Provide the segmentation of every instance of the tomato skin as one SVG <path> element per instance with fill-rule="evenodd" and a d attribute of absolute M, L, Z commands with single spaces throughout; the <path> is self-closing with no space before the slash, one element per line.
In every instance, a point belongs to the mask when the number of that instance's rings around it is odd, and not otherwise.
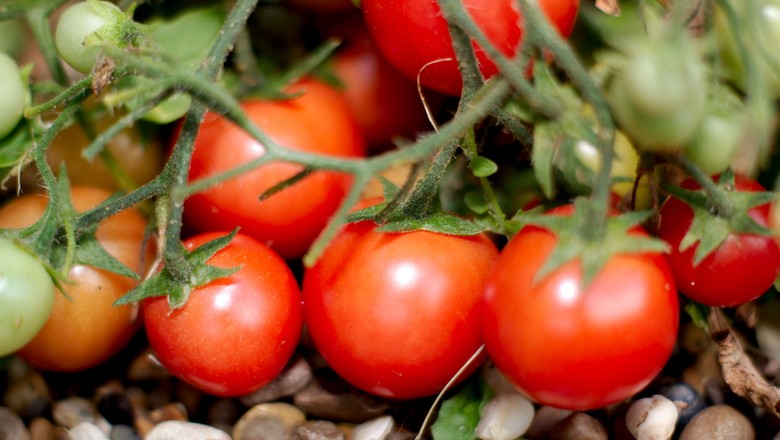
<path fill-rule="evenodd" d="M 120 25 L 119 20 L 106 11 L 110 10 L 115 14 L 122 14 L 122 9 L 110 2 L 102 0 L 94 3 L 82 1 L 69 5 L 59 17 L 55 31 L 55 44 L 58 52 L 65 62 L 81 73 L 90 73 L 102 49 L 96 44 L 86 44 L 88 39 L 98 32 L 106 39 L 105 43 L 110 42 L 118 46 L 122 44 L 121 36 L 116 30 Z"/>
<path fill-rule="evenodd" d="M 0 140 L 12 131 L 23 117 L 23 111 L 27 103 L 27 86 L 23 83 L 21 72 L 18 65 L 10 56 L 0 52 L 0 96 L 3 96 L 3 101 L 0 107 Z"/>
<path fill-rule="evenodd" d="M 386 398 L 407 399 L 431 395 L 440 391 L 482 344 L 479 328 L 479 306 L 484 279 L 498 251 L 486 236 L 458 237 L 423 231 L 400 233 L 380 233 L 371 222 L 361 222 L 344 228 L 313 267 L 305 272 L 303 292 L 305 321 L 315 346 L 334 371 L 358 388 Z M 471 373 L 479 365 L 477 361 L 470 368 Z"/>
<path fill-rule="evenodd" d="M 448 95 L 460 96 L 462 83 L 446 22 L 435 0 L 363 0 L 361 4 L 365 19 L 375 42 L 388 61 L 411 79 L 416 79 L 422 68 L 420 79 L 424 86 Z M 499 50 L 507 56 L 513 56 L 520 44 L 523 32 L 518 26 L 519 12 L 513 0 L 497 0 L 488 2 L 483 0 L 464 0 L 463 5 L 474 21 Z M 579 7 L 579 0 L 541 0 L 539 6 L 564 37 L 571 33 Z M 497 68 L 482 50 L 475 44 L 475 50 L 482 74 L 488 79 L 497 73 Z"/>
<path fill-rule="evenodd" d="M 68 298 L 56 289 L 52 311 L 46 323 L 33 339 L 16 353 L 29 363 L 44 370 L 66 372 L 80 371 L 98 365 L 123 348 L 140 327 L 141 323 L 137 308 L 129 305 L 114 307 L 114 302 L 138 284 L 137 280 L 85 265 L 75 265 L 68 274 L 71 283 L 64 284 Z M 153 256 L 151 249 L 144 255 L 142 249 L 147 221 L 137 210 L 129 209 L 108 218 L 99 225 L 96 234 L 98 240 L 109 253 L 141 276 Z M 44 195 L 29 193 L 7 203 L 0 208 L 0 228 L 19 228 L 31 225 L 43 215 L 48 200 Z M 110 192 L 96 187 L 74 186 L 71 191 L 74 208 L 81 212 L 94 208 L 111 196 Z"/>
<path fill-rule="evenodd" d="M 502 251 L 493 268 L 485 290 L 482 328 L 488 354 L 504 374 L 520 391 L 539 404 L 575 410 L 595 409 L 622 401 L 643 389 L 660 371 L 671 354 L 675 344 L 679 315 L 678 299 L 672 275 L 661 254 L 614 255 L 585 291 L 580 291 L 581 271 L 577 261 L 567 262 L 538 283 L 534 283 L 535 276 L 557 243 L 557 237 L 547 230 L 529 225 L 515 235 Z M 558 213 L 572 212 L 569 205 Z"/>
<path fill-rule="evenodd" d="M 50 277 L 41 263 L 34 257 L 10 240 L 3 238 L 0 242 L 0 269 L 2 273 L 2 283 L 0 283 L 0 357 L 10 354 L 17 350 L 31 340 L 44 325 L 51 312 L 54 299 L 54 286 Z"/>
<path fill-rule="evenodd" d="M 723 243 L 697 266 L 693 267 L 693 257 L 698 244 L 692 246 L 684 252 L 679 252 L 679 245 L 689 228 L 693 219 L 693 212 L 689 206 L 674 197 L 669 197 L 661 208 L 658 235 L 672 246 L 673 250 L 668 259 L 674 273 L 680 292 L 689 298 L 702 304 L 720 307 L 734 307 L 757 298 L 767 291 L 780 273 L 780 249 L 772 237 L 743 234 L 730 234 Z M 751 208 L 747 214 L 759 225 L 769 226 L 770 203 Z M 756 192 L 765 190 L 759 183 L 748 177 L 735 175 L 735 187 L 737 191 Z M 682 186 L 691 189 L 698 187 L 693 181 L 687 180 Z"/>
<path fill-rule="evenodd" d="M 238 272 L 193 290 L 187 303 L 180 308 L 172 311 L 165 296 L 147 299 L 142 302 L 148 339 L 158 358 L 170 373 L 210 394 L 227 397 L 246 394 L 258 389 L 277 376 L 292 356 L 300 337 L 302 326 L 301 294 L 296 280 L 284 261 L 271 249 L 250 237 L 237 234 L 232 241 L 209 260 L 208 264 L 222 268 L 241 267 Z M 191 238 L 183 244 L 190 250 L 225 234 L 220 233 L 206 233 Z"/>
<path fill-rule="evenodd" d="M 351 176 L 342 173 L 327 171 L 316 171 L 294 185 L 260 202 L 257 197 L 276 184 L 300 172 L 303 167 L 297 164 L 273 162 L 190 196 L 185 203 L 184 223 L 195 232 L 230 231 L 239 225 L 242 232 L 268 244 L 285 259 L 292 259 L 302 256 L 338 207 L 352 182 Z M 342 96 L 335 89 L 318 81 L 304 80 L 287 89 L 288 93 L 306 92 L 300 96 L 287 101 L 252 100 L 243 102 L 242 106 L 254 122 L 281 146 L 313 153 L 349 157 L 364 156 L 365 149 L 359 128 Z M 222 117 L 209 113 L 202 124 L 196 140 L 189 176 L 190 181 L 218 174 L 260 157 L 264 154 L 264 147 L 239 128 Z"/>
<path fill-rule="evenodd" d="M 378 51 L 371 39 L 360 13 L 341 16 L 327 23 L 326 35 L 342 38 L 345 42 L 332 59 L 332 67 L 336 76 L 343 84 L 343 92 L 361 128 L 368 147 L 371 151 L 380 152 L 392 146 L 393 137 L 400 136 L 410 138 L 418 132 L 432 129 L 415 82 L 409 79 L 396 70 Z M 443 103 L 442 96 L 429 91 L 424 94 L 426 102 L 432 113 L 436 113 Z"/>

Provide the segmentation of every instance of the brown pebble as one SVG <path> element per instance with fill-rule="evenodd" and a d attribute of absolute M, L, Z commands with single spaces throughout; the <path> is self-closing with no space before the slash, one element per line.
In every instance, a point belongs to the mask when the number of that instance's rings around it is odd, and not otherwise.
<path fill-rule="evenodd" d="M 308 415 L 313 418 L 332 420 L 339 422 L 360 423 L 383 415 L 391 407 L 387 402 L 348 386 L 343 381 L 315 375 L 315 379 L 310 382 L 307 386 L 294 395 L 294 404 L 300 408 Z"/>
<path fill-rule="evenodd" d="M 38 372 L 30 371 L 11 383 L 4 397 L 4 404 L 25 419 L 30 419 L 44 414 L 51 406 L 51 398 L 49 389 L 43 377 Z"/>
<path fill-rule="evenodd" d="M 755 430 L 751 422 L 747 417 L 731 406 L 725 405 L 715 405 L 704 409 L 692 418 L 683 430 L 680 436 L 680 440 L 697 440 L 701 439 L 714 440 L 753 440 L 756 436 Z"/>
<path fill-rule="evenodd" d="M 309 421 L 296 429 L 296 440 L 345 440 L 345 433 L 341 430 L 332 422 L 321 420 L 314 421 Z"/>
<path fill-rule="evenodd" d="M 149 414 L 149 418 L 155 425 L 167 421 L 187 421 L 188 419 L 187 410 L 183 404 L 179 402 L 175 402 L 153 410 Z"/>
<path fill-rule="evenodd" d="M 30 440 L 55 440 L 57 437 L 57 429 L 48 419 L 41 417 L 36 417 L 29 423 Z"/>
<path fill-rule="evenodd" d="M 534 417 L 528 429 L 522 436 L 529 439 L 545 439 L 552 430 L 554 426 L 573 413 L 573 410 L 568 410 L 556 408 L 549 406 L 542 406 L 534 412 Z"/>
<path fill-rule="evenodd" d="M 258 404 L 252 407 L 238 420 L 233 430 L 233 440 L 293 440 L 296 429 L 305 423 L 305 414 L 298 408 L 287 403 L 278 402 Z"/>
<path fill-rule="evenodd" d="M 52 419 L 59 425 L 66 428 L 71 428 L 82 422 L 95 423 L 98 417 L 97 409 L 91 400 L 80 397 L 70 397 L 54 403 L 52 410 Z"/>
<path fill-rule="evenodd" d="M 291 362 L 284 371 L 271 382 L 257 391 L 241 397 L 240 400 L 243 404 L 250 407 L 260 403 L 271 402 L 282 398 L 291 396 L 305 387 L 311 380 L 313 376 L 311 368 L 306 360 L 302 357 L 298 357 Z"/>
<path fill-rule="evenodd" d="M 127 374 L 130 381 L 133 382 L 153 380 L 161 380 L 169 378 L 170 376 L 167 370 L 162 366 L 154 355 L 152 348 L 147 348 L 147 349 L 134 358 L 129 367 Z"/>
<path fill-rule="evenodd" d="M 583 412 L 574 412 L 555 425 L 551 431 L 549 436 L 550 440 L 608 440 L 608 435 L 606 428 L 595 418 Z"/>
<path fill-rule="evenodd" d="M 5 407 L 0 407 L 0 439 L 17 440 L 30 440 L 30 434 L 23 421 L 20 416 L 10 409 Z"/>

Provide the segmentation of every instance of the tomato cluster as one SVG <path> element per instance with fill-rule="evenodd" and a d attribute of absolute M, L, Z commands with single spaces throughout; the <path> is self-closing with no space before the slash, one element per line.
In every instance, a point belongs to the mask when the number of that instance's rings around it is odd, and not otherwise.
<path fill-rule="evenodd" d="M 285 0 L 280 6 L 311 27 L 293 38 L 306 56 L 267 61 L 252 51 L 253 35 L 243 35 L 224 64 L 212 70 L 215 54 L 152 41 L 191 25 L 157 13 L 168 10 L 158 4 L 138 7 L 155 26 L 153 34 L 111 1 L 79 2 L 64 10 L 52 32 L 58 54 L 74 71 L 55 71 L 53 82 L 67 82 L 66 74 L 91 78 L 51 89 L 30 86 L 29 70 L 0 52 L 0 144 L 4 184 L 16 179 L 24 195 L 7 195 L 0 217 L 0 356 L 15 354 L 38 369 L 71 372 L 96 367 L 123 348 L 139 331 L 169 373 L 212 395 L 230 397 L 255 392 L 276 378 L 297 351 L 314 350 L 335 373 L 360 390 L 394 401 L 431 396 L 472 377 L 485 363 L 493 363 L 517 390 L 539 405 L 587 411 L 626 401 L 651 385 L 673 355 L 685 304 L 730 308 L 761 299 L 780 276 L 779 207 L 748 167 L 738 167 L 741 144 L 769 134 L 745 135 L 754 92 L 774 92 L 774 75 L 763 61 L 750 67 L 758 86 L 750 87 L 741 63 L 728 81 L 711 74 L 698 46 L 677 32 L 615 44 L 606 29 L 599 44 L 620 46 L 606 57 L 594 50 L 592 70 L 571 70 L 576 57 L 557 48 L 574 31 L 581 4 L 578 0 L 507 1 L 362 0 L 359 12 L 349 0 Z M 219 29 L 228 18 L 211 8 L 187 17 Z M 361 192 L 372 177 L 384 188 L 382 201 Z M 376 175 L 398 165 L 407 167 L 399 180 Z M 511 81 L 504 82 L 506 65 L 517 66 L 528 61 Z M 453 48 L 459 31 L 470 36 L 469 47 Z M 335 39 L 342 43 L 324 56 L 319 44 Z M 197 66 L 169 78 L 164 67 Z M 534 3 L 540 18 L 520 12 L 524 3 Z M 736 36 L 730 35 L 721 57 L 729 60 Z M 762 42 L 773 34 L 763 29 L 753 37 Z M 513 90 L 492 103 L 502 86 Z M 638 216 L 641 207 L 655 215 Z"/>

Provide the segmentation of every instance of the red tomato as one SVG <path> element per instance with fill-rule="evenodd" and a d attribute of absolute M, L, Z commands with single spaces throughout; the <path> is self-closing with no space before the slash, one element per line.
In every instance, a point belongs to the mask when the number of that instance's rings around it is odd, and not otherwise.
<path fill-rule="evenodd" d="M 249 235 L 269 245 L 284 258 L 293 259 L 302 256 L 338 207 L 352 182 L 351 176 L 342 173 L 327 171 L 316 171 L 297 183 L 261 202 L 258 196 L 276 184 L 295 175 L 303 169 L 302 165 L 280 162 L 274 162 L 235 177 L 187 199 L 184 212 L 186 225 L 197 232 L 212 231 L 229 231 L 240 225 L 242 233 Z M 241 105 L 253 121 L 273 139 L 284 147 L 313 153 L 355 157 L 364 155 L 364 146 L 360 131 L 342 95 L 330 86 L 311 80 L 305 80 L 288 88 L 285 92 L 302 95 L 289 100 L 249 100 Z M 189 177 L 190 181 L 218 174 L 261 157 L 265 151 L 264 147 L 238 127 L 222 117 L 208 113 L 197 136 Z"/>
<path fill-rule="evenodd" d="M 416 79 L 419 73 L 422 84 L 434 90 L 457 97 L 461 93 L 462 83 L 446 22 L 441 13 L 436 0 L 362 0 L 362 8 L 367 24 L 375 42 L 388 61 L 410 78 Z M 513 56 L 520 44 L 523 31 L 519 25 L 520 15 L 514 0 L 464 0 L 463 5 L 474 21 L 496 47 L 507 56 Z M 578 12 L 579 0 L 540 0 L 538 5 L 563 36 L 570 34 Z M 474 46 L 482 74 L 488 79 L 497 73 L 497 68 L 479 46 Z"/>
<path fill-rule="evenodd" d="M 690 227 L 693 219 L 693 211 L 688 205 L 671 196 L 661 207 L 658 236 L 669 242 L 673 249 L 669 259 L 679 290 L 687 297 L 702 304 L 721 307 L 733 307 L 757 298 L 766 292 L 773 284 L 780 272 L 780 249 L 772 237 L 746 234 L 730 234 L 723 243 L 694 268 L 693 261 L 697 243 L 683 252 L 678 251 L 680 243 Z M 735 190 L 740 191 L 766 191 L 763 187 L 751 178 L 737 175 L 735 179 Z M 771 204 L 765 204 L 751 209 L 748 214 L 758 225 L 767 226 Z M 698 186 L 690 180 L 683 183 L 683 187 L 692 189 Z"/>
<path fill-rule="evenodd" d="M 369 148 L 375 151 L 380 151 L 392 146 L 393 137 L 404 136 L 408 138 L 419 132 L 432 129 L 415 82 L 402 75 L 379 54 L 370 37 L 360 14 L 347 14 L 327 23 L 326 35 L 343 38 L 345 42 L 332 59 L 332 66 L 338 79 L 343 83 L 343 91 L 350 106 L 360 125 Z M 434 115 L 442 105 L 442 96 L 435 93 L 426 92 L 425 99 Z"/>
<path fill-rule="evenodd" d="M 296 349 L 302 326 L 301 296 L 295 278 L 286 264 L 276 253 L 250 237 L 237 234 L 230 244 L 218 252 L 207 263 L 222 268 L 241 267 L 238 272 L 193 290 L 187 303 L 179 309 L 171 310 L 166 296 L 144 300 L 143 307 L 147 335 L 151 346 L 164 366 L 174 375 L 206 392 L 221 396 L 235 396 L 249 393 L 268 383 L 279 374 Z M 192 238 L 183 243 L 187 249 L 191 250 L 222 235 L 221 233 L 207 233 Z"/>
<path fill-rule="evenodd" d="M 498 250 L 486 236 L 460 237 L 421 231 L 402 233 L 383 233 L 375 231 L 371 222 L 348 225 L 332 242 L 315 266 L 305 272 L 303 293 L 305 321 L 315 346 L 335 372 L 357 387 L 383 397 L 403 399 L 432 395 L 439 392 L 482 344 L 479 327 L 479 306 L 484 280 Z M 479 366 L 477 361 L 469 371 Z"/>
<path fill-rule="evenodd" d="M 533 280 L 559 240 L 552 232 L 529 225 L 512 237 L 501 253 L 488 280 L 484 298 L 483 333 L 488 353 L 497 366 L 520 391 L 540 404 L 576 410 L 594 409 L 622 401 L 643 389 L 661 370 L 674 348 L 678 326 L 678 299 L 672 275 L 662 254 L 614 254 L 584 292 L 580 287 L 581 271 L 577 259 L 566 263 L 538 282 Z M 570 205 L 550 212 L 567 215 L 573 211 Z M 644 234 L 639 227 L 631 233 Z"/>
<path fill-rule="evenodd" d="M 46 370 L 70 372 L 83 370 L 100 364 L 125 346 L 141 325 L 138 310 L 130 305 L 114 307 L 113 303 L 138 284 L 137 280 L 85 265 L 74 265 L 68 275 L 71 283 L 64 285 L 68 298 L 58 291 L 55 297 L 53 310 L 46 323 L 34 338 L 18 352 L 19 356 L 31 364 Z M 110 217 L 98 226 L 96 236 L 106 251 L 140 275 L 144 274 L 146 264 L 150 263 L 153 257 L 151 251 L 144 255 L 143 246 L 147 221 L 140 212 L 131 208 Z M 49 200 L 44 195 L 31 193 L 9 201 L 0 210 L 0 228 L 19 228 L 31 225 L 42 216 Z M 74 186 L 70 192 L 74 207 L 77 211 L 85 211 L 96 207 L 112 194 L 108 191 L 96 187 Z"/>

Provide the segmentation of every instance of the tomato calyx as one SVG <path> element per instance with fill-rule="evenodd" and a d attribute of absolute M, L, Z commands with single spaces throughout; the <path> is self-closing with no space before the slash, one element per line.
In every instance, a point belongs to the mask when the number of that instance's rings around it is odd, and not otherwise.
<path fill-rule="evenodd" d="M 403 204 L 397 203 L 396 199 L 400 193 L 400 189 L 386 178 L 379 176 L 384 192 L 384 201 L 354 212 L 348 216 L 347 222 L 351 223 L 368 220 L 373 221 L 379 225 L 376 231 L 383 232 L 406 232 L 421 230 L 449 235 L 466 236 L 476 235 L 486 231 L 487 226 L 448 213 L 437 211 L 423 213 L 416 216 L 410 216 Z"/>
<path fill-rule="evenodd" d="M 169 305 L 172 310 L 182 307 L 187 301 L 192 291 L 215 280 L 227 277 L 237 272 L 241 267 L 223 268 L 205 264 L 209 259 L 231 242 L 239 230 L 235 230 L 226 235 L 210 241 L 191 251 L 182 250 L 185 270 L 175 269 L 173 265 L 166 265 L 158 272 L 117 300 L 114 304 L 116 306 L 134 303 L 147 298 L 167 295 Z"/>
<path fill-rule="evenodd" d="M 730 170 L 726 170 L 715 182 L 704 189 L 700 188 L 690 189 L 676 186 L 664 185 L 663 189 L 676 198 L 687 204 L 693 210 L 693 218 L 690 226 L 680 243 L 679 250 L 682 252 L 697 244 L 693 262 L 695 267 L 719 247 L 731 234 L 740 235 L 748 234 L 766 236 L 772 236 L 772 230 L 757 223 L 748 213 L 752 208 L 772 202 L 776 196 L 772 191 L 738 191 L 735 186 L 735 174 Z"/>
<path fill-rule="evenodd" d="M 664 241 L 640 232 L 640 224 L 652 214 L 646 211 L 636 211 L 619 214 L 610 212 L 605 220 L 602 230 L 594 225 L 593 216 L 599 214 L 598 202 L 588 198 L 580 197 L 571 205 L 556 208 L 543 215 L 528 215 L 523 218 L 527 224 L 547 230 L 558 238 L 557 243 L 552 252 L 535 276 L 535 283 L 539 282 L 569 261 L 579 259 L 583 275 L 581 280 L 583 289 L 591 282 L 614 254 L 659 253 L 669 252 L 669 245 Z"/>

